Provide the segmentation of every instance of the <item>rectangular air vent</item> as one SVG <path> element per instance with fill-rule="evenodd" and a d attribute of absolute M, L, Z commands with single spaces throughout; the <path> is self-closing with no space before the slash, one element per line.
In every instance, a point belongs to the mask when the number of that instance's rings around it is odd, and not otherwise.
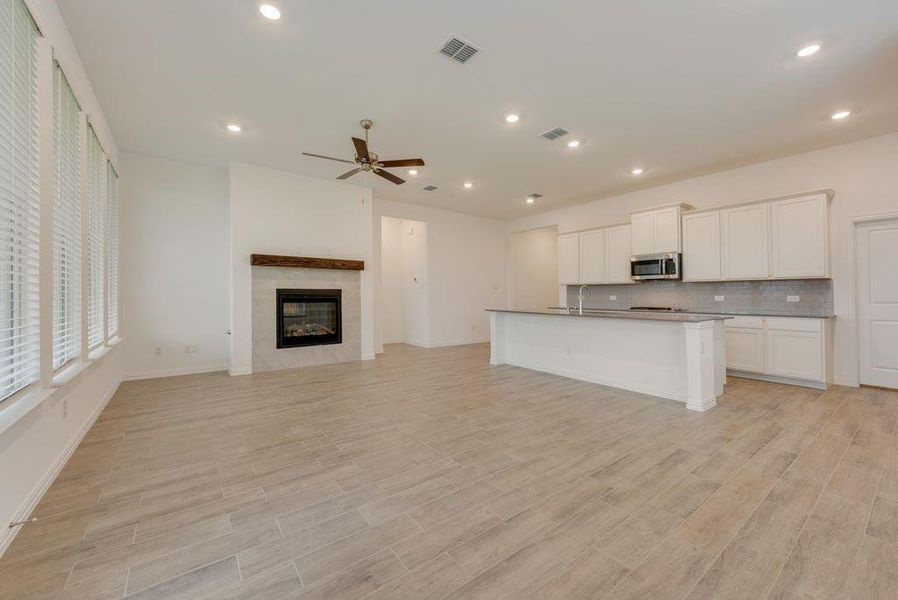
<path fill-rule="evenodd" d="M 541 134 L 540 136 L 550 140 L 555 140 L 568 134 L 569 132 L 563 128 L 557 127 Z"/>
<path fill-rule="evenodd" d="M 543 195 L 539 193 L 532 193 L 527 196 L 527 197 L 535 200 L 543 197 Z"/>
<path fill-rule="evenodd" d="M 423 190 L 431 192 L 438 189 L 437 186 L 431 185 L 427 185 L 422 188 Z"/>
<path fill-rule="evenodd" d="M 437 52 L 459 63 L 464 64 L 480 51 L 478 48 L 463 40 L 456 37 L 451 37 Z"/>

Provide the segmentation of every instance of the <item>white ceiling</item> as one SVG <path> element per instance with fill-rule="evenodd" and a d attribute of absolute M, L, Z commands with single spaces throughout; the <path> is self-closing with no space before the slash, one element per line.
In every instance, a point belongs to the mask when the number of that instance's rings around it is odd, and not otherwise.
<path fill-rule="evenodd" d="M 121 149 L 222 166 L 236 160 L 330 179 L 348 166 L 301 156 L 302 151 L 352 158 L 350 136 L 359 134 L 358 119 L 374 119 L 370 147 L 384 159 L 422 156 L 428 164 L 400 187 L 366 173 L 350 182 L 374 187 L 378 196 L 506 219 L 725 168 L 898 130 L 898 2 L 891 0 L 565 0 L 358 1 L 276 0 L 284 16 L 276 23 L 260 17 L 256 0 L 57 0 Z M 481 47 L 481 53 L 463 66 L 434 53 L 453 34 Z M 813 58 L 796 59 L 796 49 L 813 40 L 824 46 Z M 552 143 L 539 137 L 540 133 L 559 125 L 573 134 Z M 230 120 L 242 123 L 245 132 L 237 137 L 223 129 Z M 511 110 L 522 114 L 517 126 L 505 125 L 502 116 Z M 829 115 L 846 106 L 853 114 L 836 123 Z M 530 191 L 545 194 L 535 206 L 523 204 Z M 563 142 L 576 136 L 584 145 L 573 151 Z M 633 166 L 646 168 L 641 178 L 629 174 Z M 435 193 L 420 190 L 426 183 L 440 186 Z M 466 179 L 476 183 L 471 191 L 461 188 Z"/>

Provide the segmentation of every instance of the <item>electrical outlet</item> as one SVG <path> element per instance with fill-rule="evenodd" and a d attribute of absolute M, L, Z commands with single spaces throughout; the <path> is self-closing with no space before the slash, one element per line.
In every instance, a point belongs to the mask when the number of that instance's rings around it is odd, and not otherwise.
<path fill-rule="evenodd" d="M 787 295 L 786 300 L 788 302 L 792 303 L 796 303 L 800 301 L 800 296 L 796 295 Z"/>
<path fill-rule="evenodd" d="M 610 301 L 615 301 L 617 300 L 617 296 L 615 295 L 610 295 L 609 298 Z"/>
<path fill-rule="evenodd" d="M 159 346 L 153 348 L 153 355 L 156 356 L 161 356 L 162 352 L 161 351 L 161 347 L 157 347 Z"/>
<path fill-rule="evenodd" d="M 725 296 L 723 295 L 715 295 L 714 297 L 714 301 L 717 302 L 721 302 L 725 301 Z"/>

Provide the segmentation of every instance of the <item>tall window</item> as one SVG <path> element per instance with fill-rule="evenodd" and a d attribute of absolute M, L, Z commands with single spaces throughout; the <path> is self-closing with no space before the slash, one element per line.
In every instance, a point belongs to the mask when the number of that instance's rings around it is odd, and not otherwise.
<path fill-rule="evenodd" d="M 107 221 L 107 175 L 106 158 L 93 128 L 88 128 L 88 201 L 89 207 L 87 241 L 88 275 L 87 279 L 88 289 L 88 347 L 92 349 L 104 341 L 104 310 L 106 245 L 105 241 Z"/>
<path fill-rule="evenodd" d="M 37 79 L 37 28 L 21 0 L 0 0 L 0 399 L 6 398 L 37 379 L 39 360 L 38 298 L 39 242 L 38 134 Z"/>
<path fill-rule="evenodd" d="M 118 271 L 119 237 L 119 206 L 118 177 L 111 163 L 108 162 L 107 176 L 108 212 L 108 261 L 107 266 L 108 288 L 108 336 L 113 338 L 118 332 L 119 318 L 118 311 L 119 282 Z"/>
<path fill-rule="evenodd" d="M 81 227 L 80 166 L 81 119 L 79 105 L 60 67 L 57 64 L 54 75 L 54 156 L 55 160 L 54 185 L 53 226 L 53 368 L 58 369 L 80 353 L 80 291 Z"/>

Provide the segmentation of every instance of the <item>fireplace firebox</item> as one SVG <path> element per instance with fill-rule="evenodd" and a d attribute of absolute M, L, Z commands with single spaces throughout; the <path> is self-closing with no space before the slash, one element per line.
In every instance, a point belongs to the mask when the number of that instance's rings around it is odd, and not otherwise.
<path fill-rule="evenodd" d="M 277 289 L 277 338 L 276 345 L 277 349 L 342 343 L 341 290 L 337 289 Z"/>

